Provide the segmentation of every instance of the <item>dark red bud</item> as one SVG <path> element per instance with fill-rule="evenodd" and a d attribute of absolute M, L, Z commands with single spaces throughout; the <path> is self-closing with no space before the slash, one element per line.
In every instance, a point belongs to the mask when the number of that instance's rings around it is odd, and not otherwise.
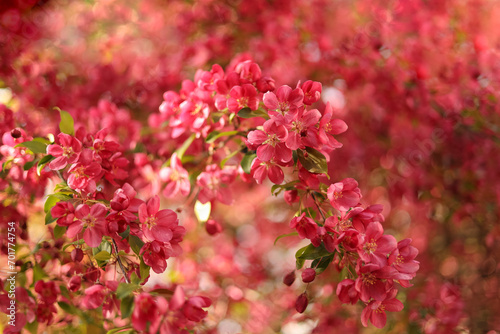
<path fill-rule="evenodd" d="M 295 304 L 295 308 L 297 312 L 302 313 L 304 312 L 308 305 L 308 299 L 306 293 L 304 292 L 298 297 Z"/>
<path fill-rule="evenodd" d="M 11 136 L 16 139 L 21 137 L 22 135 L 21 131 L 19 130 L 21 129 L 16 128 L 11 131 Z"/>
<path fill-rule="evenodd" d="M 207 221 L 205 225 L 206 230 L 209 235 L 215 235 L 221 232 L 222 232 L 222 226 L 216 221 L 212 219 L 211 219 Z"/>
<path fill-rule="evenodd" d="M 82 261 L 84 255 L 82 250 L 79 248 L 75 248 L 71 253 L 71 257 L 74 262 L 78 262 Z"/>
<path fill-rule="evenodd" d="M 316 271 L 312 268 L 306 268 L 302 273 L 302 280 L 304 283 L 308 283 L 313 282 L 316 276 Z"/>
<path fill-rule="evenodd" d="M 294 282 L 296 278 L 296 276 L 295 271 L 292 271 L 286 275 L 283 279 L 283 283 L 288 286 L 291 286 Z"/>

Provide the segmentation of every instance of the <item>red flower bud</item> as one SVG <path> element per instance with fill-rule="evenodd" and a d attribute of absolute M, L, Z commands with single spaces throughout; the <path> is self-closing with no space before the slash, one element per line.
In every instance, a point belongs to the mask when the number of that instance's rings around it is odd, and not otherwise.
<path fill-rule="evenodd" d="M 306 268 L 302 273 L 302 280 L 304 283 L 308 283 L 313 282 L 316 276 L 316 271 L 312 268 Z"/>
<path fill-rule="evenodd" d="M 291 286 L 294 282 L 296 278 L 296 276 L 295 271 L 292 271 L 286 275 L 283 279 L 283 283 L 288 286 Z"/>
<path fill-rule="evenodd" d="M 79 248 L 75 248 L 71 253 L 71 257 L 74 262 L 80 262 L 83 258 L 84 255 L 82 250 Z"/>
<path fill-rule="evenodd" d="M 11 136 L 15 139 L 20 138 L 22 135 L 21 131 L 17 128 L 16 128 L 11 131 Z"/>
<path fill-rule="evenodd" d="M 212 219 L 211 219 L 207 221 L 205 225 L 206 230 L 209 235 L 215 235 L 221 232 L 222 230 L 222 226 L 216 221 Z"/>
<path fill-rule="evenodd" d="M 296 311 L 300 313 L 303 313 L 307 307 L 308 303 L 308 299 L 306 294 L 305 292 L 300 295 L 299 296 L 296 301 L 295 306 Z"/>

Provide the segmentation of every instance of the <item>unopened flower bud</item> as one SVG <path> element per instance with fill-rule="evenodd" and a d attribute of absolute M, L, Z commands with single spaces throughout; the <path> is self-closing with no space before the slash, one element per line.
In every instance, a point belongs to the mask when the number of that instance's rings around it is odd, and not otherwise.
<path fill-rule="evenodd" d="M 84 255 L 82 249 L 78 248 L 75 248 L 71 253 L 71 257 L 74 262 L 80 262 L 83 258 Z"/>
<path fill-rule="evenodd" d="M 302 273 L 302 280 L 304 283 L 308 283 L 313 282 L 316 276 L 316 271 L 312 268 L 306 268 Z"/>
<path fill-rule="evenodd" d="M 216 221 L 212 219 L 210 219 L 206 222 L 205 226 L 206 230 L 209 235 L 215 235 L 221 232 L 222 232 L 222 226 Z"/>
<path fill-rule="evenodd" d="M 308 305 L 308 299 L 306 293 L 304 292 L 298 297 L 295 304 L 295 308 L 297 312 L 302 313 L 304 312 Z"/>
<path fill-rule="evenodd" d="M 291 286 L 294 282 L 296 278 L 296 276 L 295 271 L 292 271 L 286 275 L 283 279 L 283 283 L 288 286 Z"/>
<path fill-rule="evenodd" d="M 11 136 L 15 139 L 20 138 L 22 135 L 21 131 L 19 130 L 21 129 L 16 128 L 11 131 Z"/>

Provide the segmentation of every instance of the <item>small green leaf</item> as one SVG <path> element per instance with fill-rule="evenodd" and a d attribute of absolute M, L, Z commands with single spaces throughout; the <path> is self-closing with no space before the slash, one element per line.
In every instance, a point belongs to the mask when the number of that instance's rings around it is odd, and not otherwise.
<path fill-rule="evenodd" d="M 134 235 L 130 235 L 129 238 L 129 243 L 131 247 L 135 254 L 139 255 L 140 253 L 141 248 L 143 247 L 144 243 L 140 238 Z"/>
<path fill-rule="evenodd" d="M 311 244 L 307 246 L 298 250 L 295 256 L 298 259 L 310 260 L 314 260 L 325 256 L 328 256 L 332 253 L 328 252 L 321 244 L 318 248 L 313 246 L 315 245 Z"/>
<path fill-rule="evenodd" d="M 56 203 L 60 201 L 60 199 L 55 196 L 53 195 L 55 194 L 52 194 L 48 196 L 46 201 L 44 205 L 44 212 L 46 213 L 50 211 L 56 204 Z"/>
<path fill-rule="evenodd" d="M 67 303 L 60 301 L 62 302 L 58 302 L 59 307 L 65 312 L 69 314 L 75 314 L 75 311 L 73 307 Z"/>
<path fill-rule="evenodd" d="M 94 255 L 94 258 L 98 261 L 108 261 L 110 259 L 111 255 L 106 251 L 101 251 Z"/>
<path fill-rule="evenodd" d="M 134 284 L 139 285 L 141 281 L 140 279 L 135 272 L 135 271 L 131 273 L 130 278 L 131 283 Z"/>
<path fill-rule="evenodd" d="M 231 136 L 236 135 L 240 133 L 240 131 L 233 131 L 221 132 L 216 131 L 209 133 L 206 139 L 206 143 L 212 143 L 217 139 L 221 137 L 227 136 Z"/>
<path fill-rule="evenodd" d="M 57 239 L 62 237 L 65 233 L 67 229 L 67 227 L 58 225 L 57 224 L 54 228 L 54 238 Z M 48 214 L 50 214 L 49 212 Z"/>
<path fill-rule="evenodd" d="M 299 234 L 296 232 L 291 232 L 293 233 L 283 234 L 281 235 L 276 238 L 274 242 L 274 245 L 276 245 L 277 241 L 281 239 L 282 238 L 292 236 L 296 236 Z"/>
<path fill-rule="evenodd" d="M 328 174 L 328 165 L 325 156 L 320 152 L 308 146 L 305 151 L 303 150 L 298 150 L 297 152 L 298 156 L 298 160 L 301 162 L 302 166 L 310 172 L 315 173 L 321 173 Z"/>
<path fill-rule="evenodd" d="M 55 109 L 59 111 L 61 120 L 59 124 L 59 128 L 61 132 L 66 134 L 73 135 L 74 135 L 74 121 L 72 117 L 68 112 L 56 107 Z"/>
<path fill-rule="evenodd" d="M 293 181 L 292 181 L 282 185 L 273 185 L 271 189 L 271 193 L 276 196 L 277 195 L 283 190 L 291 190 L 295 189 L 294 185 L 300 182 L 299 180 L 295 180 Z M 275 191 L 278 190 L 277 192 Z"/>
<path fill-rule="evenodd" d="M 297 258 L 296 261 L 296 269 L 299 270 L 303 267 L 305 263 L 305 259 L 301 259 Z"/>
<path fill-rule="evenodd" d="M 41 171 L 46 164 L 56 158 L 51 155 L 46 155 L 38 162 L 37 169 L 37 175 L 40 176 Z"/>
<path fill-rule="evenodd" d="M 27 142 L 20 143 L 15 146 L 16 148 L 19 147 L 25 147 L 32 151 L 34 153 L 46 153 L 46 151 L 47 145 L 43 143 L 36 141 L 25 141 Z"/>
<path fill-rule="evenodd" d="M 177 155 L 181 161 L 184 154 L 189 147 L 192 143 L 196 137 L 196 134 L 193 133 L 182 145 L 179 149 L 176 150 Z"/>
<path fill-rule="evenodd" d="M 34 321 L 30 323 L 26 323 L 25 327 L 23 327 L 29 331 L 29 332 L 33 334 L 37 334 L 38 332 L 38 321 L 34 320 Z"/>
<path fill-rule="evenodd" d="M 229 155 L 221 161 L 220 166 L 222 168 L 224 168 L 225 165 L 229 160 L 240 152 L 241 151 L 237 150 L 232 152 Z"/>
<path fill-rule="evenodd" d="M 249 107 L 245 107 L 241 109 L 240 109 L 237 115 L 242 118 L 250 118 L 255 116 L 252 114 L 252 110 Z"/>
<path fill-rule="evenodd" d="M 128 296 L 121 300 L 120 307 L 121 314 L 121 318 L 124 319 L 129 318 L 132 313 L 134 304 L 134 296 L 132 295 L 130 296 Z"/>
<path fill-rule="evenodd" d="M 197 218 L 200 223 L 204 223 L 205 222 L 209 219 L 211 211 L 211 202 L 207 202 L 204 204 L 197 200 L 194 206 L 194 211 Z"/>
<path fill-rule="evenodd" d="M 38 263 L 37 262 L 33 268 L 33 282 L 36 282 L 44 278 L 45 277 L 47 277 L 47 275 L 43 269 L 42 269 Z"/>
<path fill-rule="evenodd" d="M 253 151 L 251 151 L 246 153 L 241 162 L 241 166 L 243 170 L 246 174 L 250 174 L 252 163 L 256 157 L 256 153 Z"/>
<path fill-rule="evenodd" d="M 316 274 L 321 274 L 329 265 L 333 260 L 334 258 L 334 254 L 332 254 L 330 255 L 325 257 L 319 258 L 321 259 L 316 259 L 311 263 L 311 267 L 316 269 Z"/>
<path fill-rule="evenodd" d="M 144 263 L 144 262 L 141 258 L 140 267 L 140 271 L 141 281 L 144 282 L 146 278 L 150 275 L 150 267 Z"/>
<path fill-rule="evenodd" d="M 237 114 L 239 117 L 243 118 L 262 117 L 267 119 L 269 117 L 268 113 L 263 110 L 259 109 L 254 111 L 253 112 L 250 108 L 246 107 L 241 109 L 240 110 Z"/>
<path fill-rule="evenodd" d="M 123 238 L 121 239 L 123 239 L 127 238 L 130 234 L 130 225 L 128 225 L 126 230 L 123 232 L 118 234 Z"/>
<path fill-rule="evenodd" d="M 133 328 L 129 325 L 125 325 L 127 326 L 124 326 L 110 330 L 105 334 L 114 334 Z"/>
<path fill-rule="evenodd" d="M 124 283 L 123 282 L 119 284 L 116 291 L 116 296 L 118 299 L 122 299 L 130 295 L 136 290 L 140 287 L 136 284 L 132 284 Z"/>
<path fill-rule="evenodd" d="M 24 164 L 23 169 L 26 171 L 32 168 L 37 161 L 37 159 L 35 159 L 33 160 L 28 162 Z"/>

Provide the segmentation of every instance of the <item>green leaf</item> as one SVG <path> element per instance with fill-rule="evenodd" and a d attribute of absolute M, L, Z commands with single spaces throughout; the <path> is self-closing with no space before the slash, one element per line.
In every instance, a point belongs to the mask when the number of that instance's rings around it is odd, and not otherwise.
<path fill-rule="evenodd" d="M 303 267 L 305 263 L 305 259 L 301 259 L 297 258 L 296 261 L 296 269 L 299 270 Z"/>
<path fill-rule="evenodd" d="M 217 139 L 221 137 L 227 136 L 231 136 L 236 135 L 242 133 L 239 131 L 232 131 L 222 132 L 215 131 L 213 132 L 209 133 L 206 139 L 206 143 L 212 143 Z"/>
<path fill-rule="evenodd" d="M 302 166 L 310 172 L 315 173 L 321 173 L 328 174 L 328 167 L 326 159 L 324 155 L 320 152 L 310 147 L 306 147 L 305 153 L 304 150 L 298 150 L 297 152 L 298 156 L 298 160 L 301 162 Z"/>
<path fill-rule="evenodd" d="M 111 256 L 109 252 L 105 251 L 101 251 L 94 255 L 94 258 L 98 261 L 107 261 L 109 260 Z"/>
<path fill-rule="evenodd" d="M 118 299 L 122 299 L 130 295 L 136 290 L 140 287 L 136 284 L 132 284 L 124 283 L 123 282 L 119 284 L 116 291 L 116 296 Z"/>
<path fill-rule="evenodd" d="M 67 227 L 58 225 L 57 224 L 54 228 L 54 238 L 57 239 L 62 237 L 65 233 L 67 229 Z"/>
<path fill-rule="evenodd" d="M 37 169 L 37 175 L 40 176 L 41 171 L 46 164 L 56 158 L 51 155 L 46 155 L 38 162 Z"/>
<path fill-rule="evenodd" d="M 47 275 L 43 269 L 42 269 L 38 263 L 37 262 L 33 268 L 33 283 L 35 283 L 40 280 L 47 276 Z"/>
<path fill-rule="evenodd" d="M 237 115 L 242 118 L 250 118 L 255 116 L 252 114 L 252 110 L 249 107 L 245 107 L 241 109 L 240 109 Z"/>
<path fill-rule="evenodd" d="M 300 182 L 299 180 L 295 180 L 293 181 L 292 181 L 282 185 L 273 185 L 271 189 L 271 193 L 276 196 L 277 195 L 283 190 L 291 190 L 295 189 L 294 185 Z M 277 191 L 279 188 L 279 191 L 275 193 L 276 189 Z"/>
<path fill-rule="evenodd" d="M 331 255 L 317 259 L 314 260 L 311 265 L 312 268 L 315 268 L 316 272 L 316 274 L 321 274 L 329 265 L 333 260 L 334 258 L 334 254 L 331 254 Z"/>
<path fill-rule="evenodd" d="M 130 296 L 128 296 L 121 300 L 120 307 L 121 314 L 121 318 L 124 319 L 129 318 L 132 313 L 134 304 L 134 296 L 132 295 Z"/>
<path fill-rule="evenodd" d="M 44 212 L 46 213 L 50 211 L 52 207 L 53 207 L 57 204 L 56 203 L 60 201 L 60 199 L 52 194 L 48 196 L 46 201 L 44 205 Z"/>
<path fill-rule="evenodd" d="M 281 235 L 276 238 L 274 242 L 274 245 L 276 245 L 277 241 L 281 239 L 282 238 L 290 236 L 297 236 L 298 234 L 298 232 L 291 232 L 293 233 L 283 234 Z"/>
<path fill-rule="evenodd" d="M 118 234 L 123 238 L 121 239 L 123 239 L 127 238 L 130 234 L 130 225 L 128 225 L 126 230 L 123 232 Z"/>
<path fill-rule="evenodd" d="M 16 148 L 19 147 L 25 147 L 32 151 L 34 153 L 46 153 L 46 151 L 47 145 L 43 143 L 36 141 L 28 141 L 26 142 L 20 143 L 15 146 Z"/>
<path fill-rule="evenodd" d="M 41 137 L 36 137 L 32 139 L 34 140 L 33 141 L 42 143 L 48 145 L 50 144 L 50 141 L 48 139 Z"/>
<path fill-rule="evenodd" d="M 243 170 L 246 174 L 250 174 L 251 168 L 252 163 L 256 157 L 256 153 L 253 151 L 251 151 L 246 153 L 241 162 L 241 166 Z"/>
<path fill-rule="evenodd" d="M 146 278 L 150 275 L 150 267 L 144 263 L 144 262 L 141 258 L 140 267 L 140 271 L 141 281 L 144 282 Z"/>
<path fill-rule="evenodd" d="M 111 243 L 106 240 L 102 240 L 99 246 L 95 248 L 92 249 L 93 253 L 94 256 L 98 254 L 99 252 L 104 251 L 105 251 L 110 254 L 112 252 L 112 248 Z"/>
<path fill-rule="evenodd" d="M 200 223 L 204 223 L 205 222 L 209 219 L 211 211 L 211 202 L 208 202 L 204 204 L 197 200 L 195 203 L 194 207 L 194 211 L 197 218 Z"/>
<path fill-rule="evenodd" d="M 35 159 L 33 160 L 28 162 L 24 164 L 23 169 L 26 171 L 32 168 L 37 161 L 37 159 Z"/>
<path fill-rule="evenodd" d="M 129 325 L 125 325 L 127 326 L 124 326 L 110 330 L 106 333 L 109 334 L 114 334 L 133 328 Z"/>
<path fill-rule="evenodd" d="M 139 285 L 141 281 L 140 279 L 135 272 L 135 271 L 131 273 L 130 278 L 131 283 L 134 284 Z"/>
<path fill-rule="evenodd" d="M 313 260 L 326 256 L 328 256 L 332 253 L 328 252 L 321 244 L 319 247 L 314 247 L 313 243 L 309 245 L 298 250 L 296 254 L 296 259 Z"/>
<path fill-rule="evenodd" d="M 178 156 L 181 161 L 183 156 L 183 155 L 192 143 L 196 137 L 196 134 L 193 133 L 183 144 L 180 148 L 176 150 L 177 156 Z"/>
<path fill-rule="evenodd" d="M 59 111 L 61 120 L 59 124 L 59 128 L 61 132 L 66 134 L 73 135 L 74 135 L 74 121 L 72 117 L 68 112 L 56 107 L 55 109 Z"/>
<path fill-rule="evenodd" d="M 253 112 L 250 108 L 246 107 L 241 109 L 240 110 L 237 114 L 239 117 L 243 118 L 262 117 L 268 119 L 269 117 L 268 113 L 263 110 L 259 109 L 254 111 Z"/>
<path fill-rule="evenodd" d="M 229 155 L 221 161 L 220 166 L 222 168 L 224 167 L 228 160 L 235 156 L 236 155 L 241 151 L 237 150 L 232 152 Z"/>
<path fill-rule="evenodd" d="M 38 332 L 38 323 L 35 319 L 34 321 L 30 323 L 26 323 L 25 327 L 23 327 L 29 331 L 29 332 L 33 334 L 37 334 Z"/>
<path fill-rule="evenodd" d="M 69 314 L 75 314 L 75 311 L 73 307 L 67 303 L 60 301 L 62 302 L 58 302 L 59 307 L 65 312 Z"/>
<path fill-rule="evenodd" d="M 140 253 L 141 248 L 143 247 L 144 243 L 140 238 L 134 235 L 130 235 L 129 238 L 129 243 L 131 247 L 135 254 L 139 255 Z"/>

